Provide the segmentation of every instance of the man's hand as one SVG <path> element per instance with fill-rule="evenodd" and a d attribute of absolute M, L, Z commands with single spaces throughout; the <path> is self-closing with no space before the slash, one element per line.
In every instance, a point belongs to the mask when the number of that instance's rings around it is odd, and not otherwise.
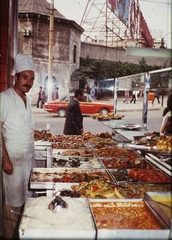
<path fill-rule="evenodd" d="M 6 174 L 11 175 L 12 175 L 13 171 L 13 165 L 9 157 L 8 153 L 6 149 L 4 138 L 2 131 L 2 128 L 0 132 L 0 137 L 2 144 L 2 169 Z M 1 129 L 2 127 L 4 123 L 5 122 L 1 122 Z"/>
<path fill-rule="evenodd" d="M 12 175 L 13 171 L 13 165 L 11 161 L 10 161 L 8 157 L 6 159 L 2 158 L 2 168 L 5 173 L 9 175 Z"/>

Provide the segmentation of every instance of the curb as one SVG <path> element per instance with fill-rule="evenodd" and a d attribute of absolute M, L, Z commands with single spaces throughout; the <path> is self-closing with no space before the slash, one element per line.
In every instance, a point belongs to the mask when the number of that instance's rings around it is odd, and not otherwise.
<path fill-rule="evenodd" d="M 118 110 L 117 108 L 117 112 L 133 112 L 137 111 L 136 112 L 144 110 L 142 109 L 120 109 Z M 51 113 L 50 113 L 44 110 L 40 111 L 42 110 L 36 110 L 38 111 L 32 110 L 33 114 L 51 114 Z M 150 108 L 152 109 L 148 109 L 148 111 L 157 111 L 162 109 L 160 108 Z M 54 114 L 56 113 L 52 113 L 53 116 L 53 114 Z"/>
<path fill-rule="evenodd" d="M 137 111 L 141 111 L 144 109 L 120 109 L 118 110 L 117 108 L 117 112 L 132 112 Z M 148 111 L 157 111 L 162 109 L 160 108 L 155 108 L 151 109 L 148 109 Z"/>

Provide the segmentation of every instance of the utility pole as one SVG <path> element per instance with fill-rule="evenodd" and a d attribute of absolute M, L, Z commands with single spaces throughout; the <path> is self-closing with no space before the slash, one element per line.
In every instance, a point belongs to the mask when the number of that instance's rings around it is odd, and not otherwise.
<path fill-rule="evenodd" d="M 53 77 L 52 73 L 53 61 L 53 43 L 54 27 L 54 0 L 51 0 L 50 7 L 50 17 L 49 34 L 49 57 L 48 74 L 48 83 L 47 85 L 48 99 L 46 100 L 51 101 L 52 99 Z"/>

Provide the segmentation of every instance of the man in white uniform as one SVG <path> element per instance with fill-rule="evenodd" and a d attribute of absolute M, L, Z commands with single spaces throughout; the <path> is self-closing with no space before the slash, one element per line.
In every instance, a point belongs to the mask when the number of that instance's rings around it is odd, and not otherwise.
<path fill-rule="evenodd" d="M 23 206 L 27 198 L 32 197 L 32 191 L 29 191 L 29 187 L 28 183 L 31 170 L 35 166 L 34 145 L 34 121 L 30 104 L 30 102 L 26 94 L 32 88 L 34 81 L 34 65 L 31 57 L 18 53 L 14 60 L 15 82 L 14 86 L 6 90 L 0 94 L 1 108 L 1 123 L 2 145 L 2 159 L 3 181 L 3 190 L 4 188 L 3 197 L 4 202 L 3 205 L 3 239 L 18 239 L 18 228 L 20 220 L 19 215 L 13 213 L 11 210 L 22 212 Z"/>

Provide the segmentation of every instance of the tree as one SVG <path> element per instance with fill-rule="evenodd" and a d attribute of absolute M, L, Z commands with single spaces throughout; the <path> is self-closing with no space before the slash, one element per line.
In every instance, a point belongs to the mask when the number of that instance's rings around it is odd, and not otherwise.
<path fill-rule="evenodd" d="M 126 62 L 103 60 L 101 60 L 93 59 L 88 57 L 86 58 L 81 58 L 80 61 L 80 68 L 76 70 L 72 73 L 71 80 L 75 81 L 77 80 L 81 80 L 86 82 L 87 79 L 92 79 L 99 80 L 104 79 L 121 77 L 136 74 L 159 69 L 161 68 L 157 66 L 156 65 L 152 66 L 147 65 L 145 60 L 144 58 L 137 64 Z"/>

